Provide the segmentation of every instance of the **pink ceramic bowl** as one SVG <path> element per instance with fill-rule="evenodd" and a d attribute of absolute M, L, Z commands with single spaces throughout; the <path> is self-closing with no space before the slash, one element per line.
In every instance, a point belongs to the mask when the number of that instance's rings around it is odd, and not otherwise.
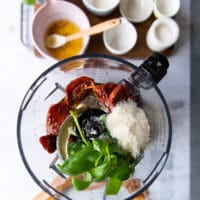
<path fill-rule="evenodd" d="M 33 44 L 37 51 L 45 58 L 55 61 L 57 61 L 57 59 L 50 56 L 46 48 L 45 43 L 45 35 L 49 25 L 56 21 L 61 20 L 68 20 L 75 23 L 78 27 L 79 26 L 80 30 L 84 30 L 89 28 L 90 26 L 89 20 L 85 14 L 79 7 L 74 4 L 65 1 L 59 0 L 47 0 L 47 2 L 42 6 L 38 9 L 34 17 L 32 25 L 32 34 Z M 83 45 L 81 51 L 80 50 L 79 54 L 83 54 L 86 49 L 89 42 L 89 36 L 83 38 Z"/>

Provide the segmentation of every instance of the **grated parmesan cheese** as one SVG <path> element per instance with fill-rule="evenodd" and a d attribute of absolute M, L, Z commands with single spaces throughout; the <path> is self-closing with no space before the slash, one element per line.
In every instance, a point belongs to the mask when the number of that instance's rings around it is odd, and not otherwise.
<path fill-rule="evenodd" d="M 119 145 L 121 146 L 123 150 L 130 152 L 134 158 L 141 154 L 141 153 L 145 148 L 148 142 L 149 142 L 150 132 L 150 128 L 148 120 L 144 111 L 136 105 L 136 103 L 131 100 L 127 100 L 129 101 L 123 101 L 118 103 L 113 109 L 111 113 L 109 113 L 106 119 L 106 125 L 112 137 L 118 140 Z"/>

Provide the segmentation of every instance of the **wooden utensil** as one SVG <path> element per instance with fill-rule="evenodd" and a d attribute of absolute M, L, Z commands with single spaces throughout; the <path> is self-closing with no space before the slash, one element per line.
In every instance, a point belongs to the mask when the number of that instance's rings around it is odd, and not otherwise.
<path fill-rule="evenodd" d="M 85 36 L 97 34 L 105 31 L 115 27 L 120 24 L 121 21 L 120 18 L 113 18 L 115 19 L 108 20 L 93 26 L 86 30 L 81 31 L 74 34 L 69 35 L 65 36 L 57 34 L 52 34 L 47 37 L 45 43 L 48 48 L 57 48 L 62 46 L 67 43 L 67 42 L 72 41 Z"/>
<path fill-rule="evenodd" d="M 57 190 L 57 191 L 61 192 L 67 188 L 72 186 L 72 177 L 67 178 L 69 179 L 64 179 L 59 176 L 57 176 L 53 181 L 51 184 L 51 186 Z M 42 191 L 34 197 L 33 200 L 54 200 L 54 198 L 50 196 L 50 195 L 43 191 Z"/>

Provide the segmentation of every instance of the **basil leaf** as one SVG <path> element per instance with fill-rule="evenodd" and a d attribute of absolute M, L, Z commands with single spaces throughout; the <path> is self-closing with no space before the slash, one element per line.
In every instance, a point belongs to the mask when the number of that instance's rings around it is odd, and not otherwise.
<path fill-rule="evenodd" d="M 92 142 L 94 149 L 100 152 L 103 148 L 104 146 L 104 141 L 103 141 L 99 139 L 94 139 Z"/>
<path fill-rule="evenodd" d="M 118 144 L 116 140 L 113 139 L 111 143 L 110 141 L 108 144 L 109 146 L 109 150 L 111 154 L 116 153 L 119 155 L 123 155 L 122 156 L 124 155 L 124 151 L 122 149 Z"/>
<path fill-rule="evenodd" d="M 99 152 L 93 149 L 91 145 L 87 146 L 85 146 L 85 147 L 68 158 L 62 165 L 58 165 L 58 166 L 62 173 L 70 175 L 75 176 L 82 173 L 87 171 L 93 168 L 94 166 L 94 161 L 92 161 L 96 159 L 93 158 L 92 160 L 90 154 L 91 155 L 97 157 L 99 156 Z"/>
<path fill-rule="evenodd" d="M 75 189 L 79 190 L 83 190 L 85 189 L 91 184 L 92 180 L 92 175 L 89 173 L 87 172 L 82 175 L 84 176 L 80 178 L 78 177 L 73 177 L 72 179 L 72 183 Z"/>
<path fill-rule="evenodd" d="M 92 174 L 93 178 L 97 180 L 98 181 L 102 181 L 109 177 L 110 171 L 111 173 L 112 166 L 111 161 L 109 161 L 105 163 L 96 167 L 91 169 L 90 172 Z"/>
<path fill-rule="evenodd" d="M 117 164 L 118 162 L 118 157 L 114 154 L 112 154 L 111 157 L 111 162 L 114 168 Z"/>
<path fill-rule="evenodd" d="M 116 178 L 110 178 L 108 183 L 107 184 L 105 192 L 106 195 L 116 195 L 119 191 L 121 187 L 122 183 L 122 181 Z"/>
<path fill-rule="evenodd" d="M 104 162 L 102 164 L 103 159 L 104 161 L 105 155 L 104 156 L 105 152 L 106 143 L 104 142 L 102 142 L 101 147 L 99 146 L 100 151 L 100 155 L 99 156 L 96 160 L 95 163 L 95 167 L 97 167 L 99 165 L 103 164 Z M 99 142 L 98 144 L 100 144 Z"/>
<path fill-rule="evenodd" d="M 118 159 L 118 161 L 117 165 L 116 165 L 114 170 L 112 172 L 111 177 L 117 178 L 118 179 L 122 181 L 127 179 L 131 176 L 129 175 L 134 172 L 134 166 L 130 164 L 124 160 L 122 159 Z"/>
<path fill-rule="evenodd" d="M 70 156 L 77 152 L 85 147 L 85 145 L 81 142 L 72 142 L 68 144 L 68 155 Z"/>
<path fill-rule="evenodd" d="M 91 153 L 87 155 L 86 158 L 86 159 L 94 164 L 95 164 L 96 161 L 100 154 L 100 152 L 99 152 L 94 149 L 92 150 L 94 151 L 89 152 Z"/>

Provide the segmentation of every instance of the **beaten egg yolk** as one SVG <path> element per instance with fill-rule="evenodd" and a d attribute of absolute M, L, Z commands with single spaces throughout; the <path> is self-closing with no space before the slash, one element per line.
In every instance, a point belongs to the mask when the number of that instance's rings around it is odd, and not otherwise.
<path fill-rule="evenodd" d="M 56 49 L 46 47 L 48 51 L 49 54 L 53 57 L 59 60 L 61 60 L 75 55 L 79 54 L 82 48 L 83 44 L 83 38 L 80 38 L 73 41 L 68 42 L 64 45 L 58 48 L 54 48 Z M 46 33 L 45 40 L 49 35 L 53 34 L 68 35 L 73 34 L 80 31 L 80 28 L 74 23 L 70 21 L 64 20 L 60 20 L 51 24 L 48 29 Z"/>

